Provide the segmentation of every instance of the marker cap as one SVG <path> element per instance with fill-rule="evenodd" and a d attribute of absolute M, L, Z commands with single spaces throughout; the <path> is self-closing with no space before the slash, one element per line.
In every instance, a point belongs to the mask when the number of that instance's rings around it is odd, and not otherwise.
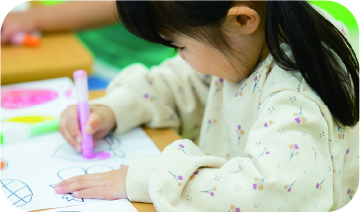
<path fill-rule="evenodd" d="M 33 124 L 30 128 L 31 132 L 31 136 L 46 133 L 46 132 L 57 131 L 59 129 L 60 121 L 60 119 L 54 119 L 56 120 L 52 120 L 41 122 L 42 123 Z"/>
<path fill-rule="evenodd" d="M 24 39 L 23 37 L 23 42 L 22 42 L 24 46 L 32 47 L 36 47 L 39 46 L 40 42 L 40 38 L 34 35 L 29 34 L 25 34 Z"/>
<path fill-rule="evenodd" d="M 84 70 L 78 70 L 74 72 L 73 75 L 74 80 L 76 80 L 78 78 L 87 78 L 87 72 Z"/>
<path fill-rule="evenodd" d="M 1 136 L 0 145 L 4 144 L 3 143 L 4 137 L 2 133 L 1 132 Z"/>

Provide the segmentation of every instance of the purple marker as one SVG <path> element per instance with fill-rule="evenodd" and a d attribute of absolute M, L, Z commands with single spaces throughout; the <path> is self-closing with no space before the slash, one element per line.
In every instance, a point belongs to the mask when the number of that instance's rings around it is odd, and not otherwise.
<path fill-rule="evenodd" d="M 85 130 L 85 127 L 89 117 L 90 111 L 88 103 L 88 91 L 87 76 L 87 72 L 83 70 L 78 70 L 73 73 L 73 77 L 75 82 L 76 89 L 78 102 L 78 113 L 79 119 L 80 129 L 82 136 L 82 141 L 81 145 L 82 153 L 83 157 L 89 159 L 94 157 L 93 152 L 93 140 L 92 135 L 87 134 Z"/>

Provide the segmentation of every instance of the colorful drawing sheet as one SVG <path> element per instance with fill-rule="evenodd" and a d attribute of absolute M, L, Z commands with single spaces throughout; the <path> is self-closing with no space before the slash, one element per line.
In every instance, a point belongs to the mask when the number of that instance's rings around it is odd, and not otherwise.
<path fill-rule="evenodd" d="M 72 80 L 69 78 L 58 78 L 39 81 L 22 83 L 3 86 L 1 88 L 1 120 L 4 125 L 9 119 L 27 116 L 38 117 L 50 117 L 59 118 L 63 110 L 69 105 L 76 104 L 76 97 L 74 91 L 74 86 Z"/>
<path fill-rule="evenodd" d="M 98 141 L 98 145 L 93 151 L 106 153 L 107 157 L 100 157 L 89 160 L 82 158 L 81 154 L 77 153 L 63 138 L 59 132 L 55 132 L 29 139 L 26 142 L 2 146 L 1 155 L 2 166 L 0 183 L 3 191 L 11 203 L 15 206 L 27 211 L 33 210 L 99 203 L 107 202 L 106 200 L 86 199 L 77 199 L 71 194 L 56 194 L 54 190 L 53 185 L 63 180 L 69 179 L 74 176 L 111 171 L 118 168 L 122 165 L 129 165 L 136 158 L 142 156 L 155 156 L 160 154 L 159 150 L 152 141 L 141 128 L 136 128 L 120 136 L 109 136 L 102 140 Z"/>

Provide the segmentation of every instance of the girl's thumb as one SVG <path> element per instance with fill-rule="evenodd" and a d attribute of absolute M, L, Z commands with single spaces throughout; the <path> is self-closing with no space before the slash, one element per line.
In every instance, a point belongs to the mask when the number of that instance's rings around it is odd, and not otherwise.
<path fill-rule="evenodd" d="M 85 129 L 86 133 L 90 135 L 94 134 L 99 129 L 101 124 L 101 120 L 99 116 L 97 114 L 93 113 L 91 113 L 87 122 Z"/>

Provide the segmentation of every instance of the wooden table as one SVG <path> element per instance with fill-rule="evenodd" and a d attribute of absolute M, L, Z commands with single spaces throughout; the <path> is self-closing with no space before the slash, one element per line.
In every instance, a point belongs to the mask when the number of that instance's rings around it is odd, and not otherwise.
<path fill-rule="evenodd" d="M 143 126 L 142 128 L 143 128 L 146 133 L 153 141 L 160 151 L 163 151 L 163 149 L 175 140 L 180 139 L 182 138 L 173 130 L 168 128 L 166 129 L 154 129 Z M 132 203 L 132 204 L 138 211 L 139 212 L 156 212 L 155 208 L 154 208 L 153 204 L 141 203 Z M 89 99 L 92 99 L 104 96 L 105 92 L 102 90 L 98 90 L 100 91 L 93 91 L 89 92 Z M 47 210 L 45 210 L 39 210 L 35 211 L 32 212 L 45 211 Z"/>
<path fill-rule="evenodd" d="M 41 46 L 33 48 L 28 47 L 7 45 L 1 45 L 1 84 L 4 85 L 52 78 L 65 77 L 72 77 L 74 70 L 82 69 L 87 71 L 88 75 L 92 74 L 93 64 L 93 57 L 91 53 L 76 36 L 76 35 L 70 32 L 64 32 L 60 33 L 53 33 L 43 34 L 41 40 Z"/>
<path fill-rule="evenodd" d="M 74 70 L 84 69 L 89 75 L 92 73 L 93 69 L 94 56 L 76 35 L 69 31 L 61 31 L 63 32 L 49 33 L 43 33 L 41 37 L 41 41 L 39 46 L 34 48 L 21 46 L 15 46 L 7 44 L 1 44 L 1 85 L 40 80 L 52 78 L 64 77 L 68 77 L 72 78 Z M 40 6 L 42 2 L 36 1 L 30 1 L 31 7 Z"/>

